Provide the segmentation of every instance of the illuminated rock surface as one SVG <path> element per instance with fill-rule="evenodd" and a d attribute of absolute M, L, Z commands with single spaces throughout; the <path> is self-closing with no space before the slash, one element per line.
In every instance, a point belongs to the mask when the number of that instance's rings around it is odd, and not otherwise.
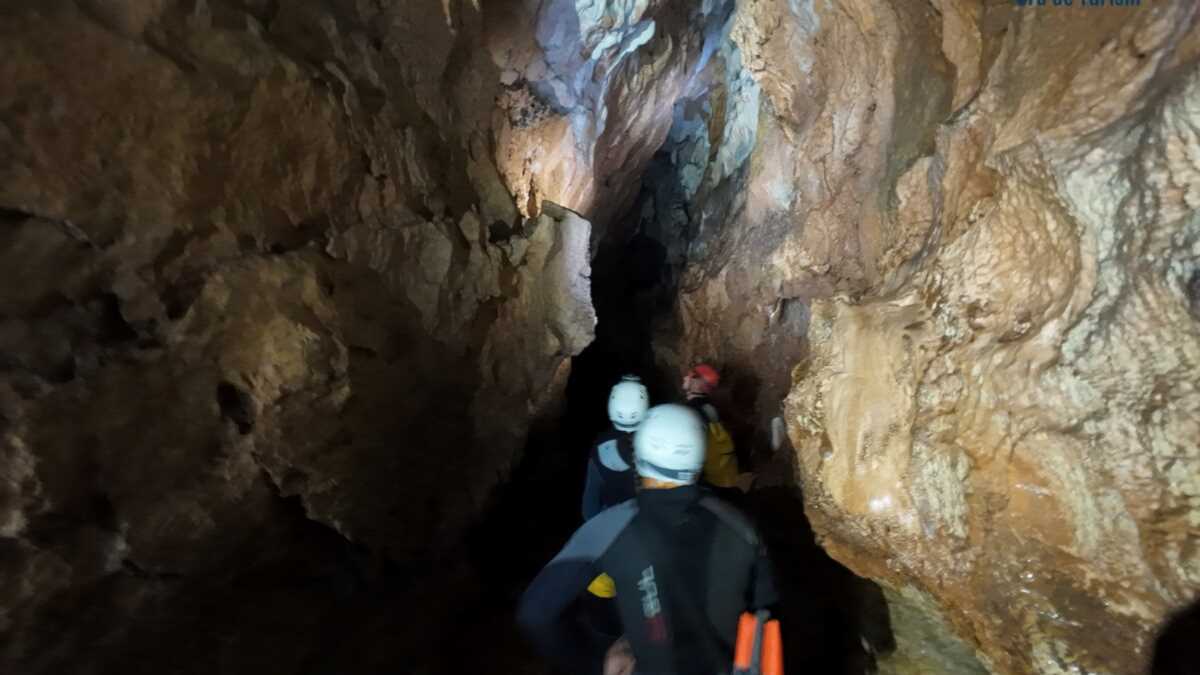
<path fill-rule="evenodd" d="M 0 671 L 102 673 L 161 663 L 157 643 L 176 649 L 171 672 L 327 672 L 305 643 L 319 636 L 364 659 L 355 673 L 396 666 L 388 654 L 428 654 L 427 635 L 449 635 L 465 611 L 478 635 L 509 630 L 504 594 L 457 566 L 466 532 L 519 461 L 531 427 L 558 415 L 574 358 L 603 330 L 590 301 L 595 257 L 633 237 L 656 242 L 664 283 L 634 301 L 645 332 L 610 339 L 654 339 L 660 367 L 713 358 L 723 367 L 728 424 L 753 448 L 763 485 L 799 484 L 817 540 L 838 562 L 884 586 L 895 650 L 877 655 L 883 673 L 1135 673 L 1146 663 L 1155 626 L 1200 592 L 1200 14 L 1193 2 L 1144 0 L 1139 7 L 1028 7 L 978 0 L 762 0 L 677 2 L 662 0 L 147 1 L 17 0 L 0 9 L 0 541 Z M 322 536 L 376 561 L 404 562 L 378 607 L 311 604 L 308 581 L 339 565 L 310 555 Z M 367 654 L 405 620 L 402 607 L 419 607 L 425 629 L 394 638 L 373 663 Z M 772 420 L 781 416 L 791 443 L 768 451 Z M 475 607 L 445 602 L 447 589 L 488 599 Z M 522 666 L 491 661 L 483 649 L 479 667 L 517 673 Z M 444 662 L 417 659 L 411 672 L 444 672 Z M 346 615 L 373 617 L 333 633 Z"/>
<path fill-rule="evenodd" d="M 1168 611 L 1193 600 L 1200 589 L 1200 327 L 1195 309 L 1200 260 L 1200 80 L 1196 7 L 1188 3 L 1065 11 L 968 2 L 888 3 L 846 2 L 746 2 L 733 33 L 762 91 L 764 110 L 739 212 L 706 245 L 715 253 L 692 257 L 679 305 L 679 361 L 719 354 L 731 370 L 760 377 L 754 423 L 764 429 L 778 388 L 790 386 L 785 416 L 809 515 L 820 542 L 834 558 L 886 586 L 898 651 L 880 662 L 888 672 L 1134 673 L 1145 667 L 1154 631 Z M 807 322 L 808 355 L 781 363 L 775 350 L 793 303 L 794 321 Z M 789 385 L 771 372 L 798 361 Z"/>

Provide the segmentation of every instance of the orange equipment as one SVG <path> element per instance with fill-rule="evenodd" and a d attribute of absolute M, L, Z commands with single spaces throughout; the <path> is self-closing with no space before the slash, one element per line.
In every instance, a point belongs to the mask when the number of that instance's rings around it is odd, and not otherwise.
<path fill-rule="evenodd" d="M 778 620 L 771 619 L 768 611 L 760 610 L 754 614 L 745 612 L 740 616 L 735 651 L 733 675 L 783 675 L 783 651 L 779 624 Z"/>

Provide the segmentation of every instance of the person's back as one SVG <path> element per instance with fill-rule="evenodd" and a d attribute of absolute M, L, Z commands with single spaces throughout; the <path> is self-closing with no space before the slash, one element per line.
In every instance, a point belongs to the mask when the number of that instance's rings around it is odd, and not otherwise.
<path fill-rule="evenodd" d="M 695 485 L 666 489 L 650 489 L 640 492 L 629 525 L 619 534 L 597 564 L 614 579 L 622 622 L 637 660 L 639 675 L 717 673 L 728 669 L 732 661 L 738 618 L 745 609 L 772 606 L 777 600 L 766 557 L 755 529 L 736 509 Z M 660 615 L 646 616 L 656 602 Z"/>
<path fill-rule="evenodd" d="M 633 651 L 639 675 L 712 675 L 730 669 L 738 619 L 743 611 L 771 606 L 778 601 L 764 549 L 753 527 L 738 511 L 694 484 L 704 460 L 704 427 L 698 416 L 686 406 L 666 405 L 652 409 L 635 436 L 636 466 L 644 484 L 636 499 L 606 510 L 586 523 L 539 575 L 523 596 L 517 619 L 541 652 L 569 673 L 599 672 L 606 645 L 594 644 L 565 614 L 575 598 L 598 572 L 606 573 L 613 579 L 622 626 Z"/>
<path fill-rule="evenodd" d="M 733 498 L 737 487 L 740 470 L 735 447 L 710 397 L 719 385 L 720 377 L 716 369 L 707 364 L 699 364 L 685 373 L 681 386 L 686 398 L 686 403 L 700 414 L 708 428 L 708 442 L 702 482 L 714 488 L 724 497 Z"/>
<path fill-rule="evenodd" d="M 626 375 L 610 392 L 608 404 L 608 414 L 613 427 L 600 434 L 591 448 L 581 507 L 583 518 L 587 520 L 603 510 L 633 497 L 635 493 L 636 477 L 633 468 L 633 450 L 632 435 L 649 407 L 648 395 L 645 387 L 636 376 Z"/>
<path fill-rule="evenodd" d="M 633 469 L 633 455 L 632 432 L 614 428 L 601 433 L 591 448 L 582 506 L 583 520 L 589 519 L 605 509 L 633 498 L 636 493 L 636 478 Z"/>

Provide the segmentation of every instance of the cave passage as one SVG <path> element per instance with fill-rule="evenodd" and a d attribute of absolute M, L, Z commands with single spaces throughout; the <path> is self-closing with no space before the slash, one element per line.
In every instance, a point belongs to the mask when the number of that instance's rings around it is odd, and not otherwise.
<path fill-rule="evenodd" d="M 0 674 L 339 675 L 549 672 L 514 624 L 520 593 L 578 526 L 588 446 L 605 426 L 608 390 L 627 372 L 641 377 L 654 402 L 678 401 L 681 369 L 704 360 L 722 372 L 715 403 L 754 485 L 735 499 L 764 533 L 780 582 L 789 673 L 1001 675 L 1194 671 L 1200 573 L 1200 5 L 1195 0 L 1020 2 L 1005 0 L 155 0 L 5 0 L 0 11 L 0 582 Z"/>
<path fill-rule="evenodd" d="M 625 374 L 639 375 L 650 392 L 651 404 L 681 401 L 680 376 L 655 359 L 654 327 L 669 322 L 677 290 L 677 272 L 668 265 L 667 245 L 638 230 L 623 241 L 605 241 L 593 261 L 592 296 L 598 319 L 595 341 L 573 360 L 562 416 L 535 428 L 511 480 L 500 488 L 475 535 L 472 557 L 479 570 L 510 604 L 494 603 L 492 609 L 513 610 L 519 593 L 581 523 L 580 504 L 587 454 L 596 435 L 609 426 L 606 407 L 609 389 Z M 783 597 L 786 668 L 798 672 L 861 674 L 874 671 L 874 655 L 893 649 L 887 607 L 879 588 L 836 563 L 818 546 L 805 516 L 798 486 L 791 481 L 752 489 L 738 505 L 757 523 L 767 542 Z M 748 428 L 734 433 L 743 470 L 755 470 L 754 460 L 770 453 L 766 448 L 754 448 L 770 435 Z M 519 646 L 513 652 L 538 661 Z M 496 552 L 503 551 L 505 560 L 497 566 Z M 754 411 L 736 411 L 748 419 Z"/>

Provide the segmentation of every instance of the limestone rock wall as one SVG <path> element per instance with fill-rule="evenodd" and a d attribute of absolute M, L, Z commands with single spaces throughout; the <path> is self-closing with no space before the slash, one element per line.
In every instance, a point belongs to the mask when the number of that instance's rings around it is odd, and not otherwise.
<path fill-rule="evenodd" d="M 774 392 L 790 388 L 785 413 L 796 473 L 819 542 L 839 561 L 886 587 L 899 651 L 882 661 L 889 672 L 1132 673 L 1143 669 L 1154 630 L 1167 612 L 1200 594 L 1200 525 L 1195 476 L 1200 475 L 1200 328 L 1196 311 L 1198 219 L 1198 15 L 1193 2 L 1142 2 L 1140 7 L 1062 8 L 950 0 L 925 3 L 836 0 L 747 0 L 732 32 L 763 95 L 757 144 L 747 163 L 743 199 L 724 226 L 693 242 L 677 312 L 677 359 L 716 358 L 758 388 L 743 404 L 760 429 L 778 409 Z"/>
<path fill-rule="evenodd" d="M 663 365 L 711 358 L 724 368 L 730 422 L 777 470 L 794 471 L 821 545 L 853 570 L 885 584 L 898 651 L 882 659 L 889 672 L 1122 673 L 1140 669 L 1156 622 L 1199 591 L 1200 392 L 1199 17 L 1194 2 L 1145 0 L 1137 7 L 1028 7 L 978 0 L 741 0 L 682 3 L 663 0 L 539 1 L 19 0 L 0 7 L 0 510 L 0 623 L 3 670 L 60 673 L 86 645 L 121 645 L 128 625 L 112 617 L 170 615 L 168 599 L 189 583 L 253 568 L 298 537 L 294 511 L 393 558 L 431 563 L 455 542 L 516 459 L 531 420 L 553 413 L 574 356 L 593 338 L 589 264 L 600 241 L 620 241 L 635 228 L 661 242 L 678 303 L 656 330 Z M 790 448 L 763 451 L 783 397 Z"/>
<path fill-rule="evenodd" d="M 228 574 L 253 567 L 291 535 L 284 504 L 298 498 L 305 516 L 396 560 L 431 560 L 452 547 L 516 460 L 531 421 L 554 413 L 573 357 L 591 341 L 596 320 L 588 288 L 593 241 L 635 195 L 642 170 L 667 133 L 674 104 L 726 23 L 732 3 L 602 2 L 368 2 L 228 0 L 6 2 L 0 10 L 0 410 L 0 527 L 4 589 L 0 593 L 0 631 L 7 632 L 1 670 L 55 671 L 78 653 L 45 649 L 51 626 L 82 594 L 95 593 L 125 616 L 165 590 L 161 584 L 121 590 L 122 573 L 160 581 Z M 100 618 L 79 640 L 119 643 L 120 622 Z"/>

